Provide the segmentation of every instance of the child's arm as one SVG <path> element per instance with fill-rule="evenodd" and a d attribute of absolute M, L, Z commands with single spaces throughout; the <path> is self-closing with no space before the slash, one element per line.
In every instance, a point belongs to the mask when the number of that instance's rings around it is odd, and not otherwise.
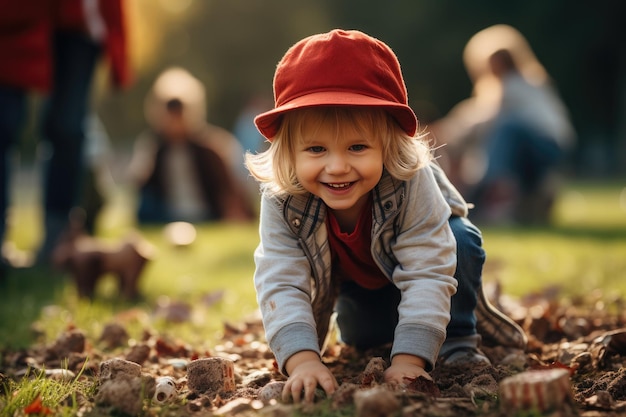
<path fill-rule="evenodd" d="M 309 403 L 313 401 L 315 392 L 318 385 L 322 387 L 329 396 L 335 391 L 338 385 L 336 380 L 328 368 L 322 363 L 318 354 L 312 351 L 301 351 L 291 356 L 287 361 L 285 367 L 289 377 L 282 394 L 284 401 L 288 401 L 290 396 L 293 398 L 294 402 L 300 402 L 302 392 L 304 391 L 304 401 Z"/>
<path fill-rule="evenodd" d="M 432 379 L 425 369 L 426 365 L 426 361 L 419 357 L 408 354 L 398 354 L 393 357 L 391 365 L 384 373 L 385 381 L 391 383 L 404 384 L 408 383 L 405 378 L 415 379 L 421 376 L 431 380 Z"/>
<path fill-rule="evenodd" d="M 427 166 L 417 173 L 413 179 L 407 183 L 405 199 L 408 203 L 398 217 L 398 230 L 391 248 L 397 260 L 392 276 L 394 283 L 401 291 L 401 300 L 398 307 L 399 319 L 395 334 L 391 357 L 400 354 L 410 354 L 425 360 L 425 369 L 430 370 L 434 367 L 439 350 L 446 337 L 446 328 L 450 319 L 451 297 L 455 293 L 457 284 L 454 274 L 456 267 L 456 243 L 448 222 L 451 210 L 438 188 L 431 169 Z"/>
<path fill-rule="evenodd" d="M 267 340 L 275 356 L 280 372 L 290 376 L 283 391 L 283 396 L 287 401 L 290 396 L 297 402 L 303 399 L 308 402 L 312 401 L 318 384 L 330 395 L 337 388 L 337 382 L 326 366 L 321 362 L 318 337 L 311 302 L 311 266 L 298 239 L 289 229 L 283 220 L 282 207 L 264 195 L 261 205 L 261 222 L 260 233 L 261 241 L 255 253 L 255 284 Z"/>

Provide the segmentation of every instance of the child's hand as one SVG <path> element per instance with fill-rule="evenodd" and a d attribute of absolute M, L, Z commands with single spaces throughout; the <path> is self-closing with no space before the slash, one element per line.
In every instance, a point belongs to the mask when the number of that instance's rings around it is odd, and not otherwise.
<path fill-rule="evenodd" d="M 284 387 L 282 394 L 283 399 L 286 403 L 291 396 L 294 402 L 300 402 L 302 392 L 304 391 L 304 401 L 308 403 L 313 402 L 315 391 L 319 384 L 328 395 L 332 395 L 338 386 L 336 380 L 330 371 L 321 361 L 317 353 L 310 351 L 303 351 L 295 354 L 289 358 L 286 364 L 286 369 L 290 376 Z"/>
<path fill-rule="evenodd" d="M 426 364 L 424 360 L 418 357 L 406 354 L 399 354 L 394 356 L 391 366 L 384 372 L 384 377 L 386 382 L 394 384 L 407 384 L 406 378 L 414 379 L 420 377 L 420 376 L 432 381 L 431 376 L 426 372 L 424 368 Z"/>

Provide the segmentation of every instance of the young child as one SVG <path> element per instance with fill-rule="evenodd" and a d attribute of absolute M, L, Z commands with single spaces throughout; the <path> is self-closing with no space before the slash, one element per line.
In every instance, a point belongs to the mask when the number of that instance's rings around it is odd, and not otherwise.
<path fill-rule="evenodd" d="M 330 396 L 338 384 L 320 356 L 334 310 L 343 343 L 363 349 L 393 342 L 389 366 L 384 373 L 388 383 L 406 383 L 405 378 L 427 377 L 437 361 L 490 363 L 478 349 L 477 314 L 484 323 L 490 337 L 499 343 L 524 349 L 526 340 L 520 327 L 487 304 L 481 289 L 481 275 L 484 258 L 480 232 L 467 219 L 467 205 L 432 159 L 431 153 L 408 102 L 399 62 L 391 49 L 382 42 L 359 31 L 335 30 L 303 39 L 290 48 L 279 63 L 274 78 L 275 108 L 254 118 L 259 131 L 272 143 L 266 152 L 247 156 L 247 166 L 254 177 L 263 184 L 260 225 L 260 243 L 255 253 L 255 284 L 267 338 L 281 371 L 289 376 L 283 392 L 283 399 L 312 401 L 316 386 L 321 386 Z"/>
<path fill-rule="evenodd" d="M 183 67 L 169 67 L 158 76 L 146 97 L 144 107 L 147 126 L 137 139 L 129 166 L 129 179 L 137 191 L 138 203 L 136 215 L 139 224 L 155 224 L 182 221 L 193 223 L 219 221 L 246 222 L 256 219 L 256 211 L 248 185 L 243 164 L 243 149 L 235 136 L 222 127 L 209 123 L 206 119 L 206 96 L 204 84 Z"/>

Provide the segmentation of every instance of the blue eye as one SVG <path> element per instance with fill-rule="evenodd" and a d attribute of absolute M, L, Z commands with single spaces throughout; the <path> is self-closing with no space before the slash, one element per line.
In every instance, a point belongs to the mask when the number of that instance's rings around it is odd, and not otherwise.
<path fill-rule="evenodd" d="M 312 146 L 308 148 L 309 152 L 316 153 L 320 153 L 324 151 L 325 149 L 324 147 L 320 146 Z"/>
<path fill-rule="evenodd" d="M 366 145 L 360 144 L 355 144 L 357 145 L 353 145 L 349 148 L 353 151 L 357 151 L 357 152 L 365 150 L 367 147 Z"/>

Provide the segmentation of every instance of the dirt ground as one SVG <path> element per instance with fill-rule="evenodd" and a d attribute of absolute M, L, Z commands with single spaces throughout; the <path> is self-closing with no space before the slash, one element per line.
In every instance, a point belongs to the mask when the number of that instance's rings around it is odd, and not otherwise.
<path fill-rule="evenodd" d="M 50 377 L 67 362 L 67 369 L 78 374 L 86 364 L 80 377 L 98 384 L 102 361 L 118 358 L 140 364 L 143 374 L 155 378 L 171 376 L 177 385 L 174 394 L 168 401 L 143 400 L 137 406 L 143 415 L 226 415 L 273 415 L 282 416 L 293 415 L 295 409 L 309 415 L 406 416 L 504 416 L 527 415 L 606 417 L 626 414 L 626 315 L 623 311 L 623 300 L 601 301 L 601 295 L 591 295 L 585 299 L 562 301 L 557 290 L 549 290 L 518 300 L 492 294 L 492 301 L 512 317 L 526 330 L 530 339 L 527 352 L 511 351 L 497 347 L 482 346 L 493 365 L 458 368 L 439 366 L 432 372 L 434 383 L 424 379 L 413 380 L 401 387 L 391 387 L 382 382 L 382 373 L 388 361 L 388 347 L 362 352 L 337 344 L 330 347 L 323 358 L 338 380 L 341 388 L 329 399 L 320 391 L 314 404 L 296 405 L 274 400 L 284 378 L 277 372 L 273 356 L 264 343 L 262 325 L 258 319 L 225 324 L 224 341 L 209 352 L 198 352 L 192 347 L 146 331 L 143 340 L 131 346 L 124 328 L 118 324 L 108 325 L 99 340 L 86 340 L 80 329 L 70 329 L 53 343 L 19 352 L 4 352 L 0 375 L 6 381 L 23 377 L 28 369 L 45 369 Z M 555 397 L 547 381 L 535 383 L 545 388 L 550 399 L 543 412 L 526 411 L 519 404 L 503 401 L 501 394 L 502 381 L 512 376 L 545 369 L 565 369 L 568 373 L 569 387 Z M 186 370 L 190 361 L 208 357 L 226 358 L 234 363 L 236 385 L 234 390 L 199 393 L 189 389 Z M 93 398 L 80 398 L 82 415 L 133 414 L 123 405 L 98 395 L 101 386 Z"/>

